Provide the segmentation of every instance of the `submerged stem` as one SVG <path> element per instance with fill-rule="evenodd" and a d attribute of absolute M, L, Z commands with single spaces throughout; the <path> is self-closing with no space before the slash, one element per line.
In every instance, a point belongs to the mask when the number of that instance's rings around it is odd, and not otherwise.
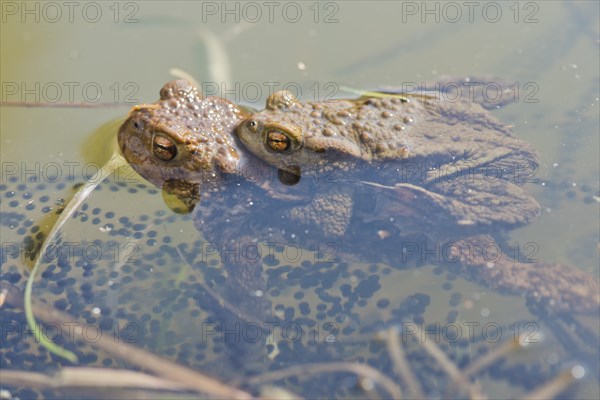
<path fill-rule="evenodd" d="M 126 161 L 115 147 L 115 150 L 110 158 L 103 167 L 82 186 L 77 191 L 62 213 L 60 217 L 50 231 L 41 248 L 37 256 L 33 267 L 27 281 L 24 296 L 24 306 L 26 318 L 28 326 L 34 333 L 34 337 L 39 339 L 40 344 L 49 351 L 74 363 L 78 361 L 77 357 L 74 353 L 59 346 L 47 339 L 42 333 L 35 319 L 32 308 L 32 293 L 34 280 L 40 268 L 41 262 L 45 254 L 52 243 L 52 240 L 57 234 L 67 220 L 98 185 L 102 182 L 111 174 L 122 166 L 127 165 Z"/>

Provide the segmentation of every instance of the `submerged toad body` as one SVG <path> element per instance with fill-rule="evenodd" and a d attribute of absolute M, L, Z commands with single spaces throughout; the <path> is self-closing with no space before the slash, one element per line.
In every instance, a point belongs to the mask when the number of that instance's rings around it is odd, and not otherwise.
<path fill-rule="evenodd" d="M 389 248 L 397 248 L 397 237 L 421 233 L 437 243 L 449 243 L 452 251 L 441 257 L 462 264 L 462 274 L 496 289 L 526 295 L 562 311 L 577 309 L 584 312 L 597 312 L 600 302 L 597 281 L 581 271 L 557 264 L 521 262 L 501 254 L 491 258 L 485 255 L 486 246 L 498 247 L 490 235 L 528 223 L 539 215 L 540 205 L 521 187 L 537 169 L 536 154 L 528 144 L 512 136 L 510 131 L 480 105 L 468 102 L 444 102 L 433 96 L 413 95 L 364 97 L 357 99 L 305 104 L 283 90 L 270 96 L 265 110 L 254 114 L 237 127 L 236 133 L 246 147 L 259 157 L 279 168 L 306 178 L 322 191 L 348 199 L 337 203 L 347 211 L 336 210 L 338 215 L 344 215 L 352 221 L 349 225 L 337 224 L 346 232 L 354 227 L 374 225 L 380 228 L 378 234 Z M 333 172 L 340 172 L 334 180 L 323 179 Z M 371 198 L 367 206 L 362 199 L 366 191 Z M 320 214 L 304 213 L 320 222 Z M 378 241 L 374 233 L 371 244 Z"/>
<path fill-rule="evenodd" d="M 287 91 L 280 91 L 270 96 L 265 110 L 254 114 L 237 127 L 236 132 L 243 144 L 255 154 L 278 168 L 300 175 L 322 179 L 331 171 L 339 172 L 338 180 L 367 182 L 373 187 L 393 187 L 396 197 L 395 203 L 386 208 L 389 215 L 402 212 L 407 216 L 419 219 L 417 226 L 423 228 L 440 228 L 440 224 L 423 226 L 423 217 L 416 214 L 439 211 L 441 221 L 470 225 L 499 223 L 506 227 L 513 227 L 529 222 L 539 214 L 539 204 L 520 187 L 536 169 L 536 154 L 527 143 L 511 136 L 510 131 L 480 105 L 468 102 L 447 102 L 433 96 L 404 94 L 399 96 L 363 97 L 353 100 L 335 100 L 327 102 L 302 103 Z"/>
<path fill-rule="evenodd" d="M 335 236 L 348 245 L 343 251 L 365 257 L 371 257 L 370 247 L 381 250 L 375 256 L 392 263 L 403 263 L 400 235 L 422 233 L 435 240 L 455 241 L 469 245 L 471 236 L 495 231 L 498 227 L 511 228 L 528 222 L 539 213 L 539 204 L 505 174 L 499 179 L 486 179 L 486 167 L 493 166 L 507 172 L 518 163 L 529 165 L 536 157 L 528 145 L 512 137 L 507 129 L 477 105 L 438 104 L 419 101 L 405 102 L 408 96 L 340 101 L 336 103 L 302 104 L 285 92 L 271 96 L 266 110 L 249 116 L 224 100 L 214 98 L 202 99 L 191 85 L 177 81 L 163 87 L 159 103 L 135 108 L 119 132 L 119 142 L 124 155 L 145 178 L 161 186 L 174 181 L 179 185 L 211 189 L 212 196 L 202 199 L 194 214 L 194 223 L 209 241 L 224 243 L 250 243 L 282 239 L 298 241 L 305 246 L 316 240 L 330 240 Z M 489 287 L 505 292 L 522 294 L 536 302 L 551 303 L 554 310 L 590 312 L 598 308 L 598 284 L 581 271 L 558 265 L 546 265 L 542 268 L 518 262 L 497 262 L 493 269 L 481 254 L 466 258 L 459 254 L 452 257 L 466 267 L 458 272 Z M 269 168 L 259 157 L 289 172 L 344 170 L 343 179 L 333 181 L 302 179 L 296 185 L 280 187 L 265 174 L 267 182 L 250 182 L 243 178 L 231 185 L 224 177 L 238 174 L 250 163 L 259 168 Z M 252 294 L 266 291 L 260 261 L 243 258 L 238 262 L 225 262 L 230 279 L 236 282 L 229 293 L 239 295 L 235 302 L 255 309 Z M 424 173 L 398 175 L 398 171 L 410 160 Z M 233 133 L 236 123 L 242 141 L 258 155 L 258 160 L 235 140 Z M 398 109 L 405 104 L 413 104 L 411 113 L 398 121 Z M 196 119 L 196 105 L 208 115 L 208 120 Z M 387 230 L 392 234 L 378 236 L 377 229 Z M 465 177 L 459 172 L 466 167 L 471 174 Z M 258 138 L 269 137 L 269 144 Z M 243 115 L 249 118 L 239 125 Z M 274 133 L 262 137 L 262 132 Z M 353 246 L 356 241 L 365 245 Z"/>
<path fill-rule="evenodd" d="M 323 102 L 301 102 L 288 91 L 279 91 L 268 97 L 265 110 L 254 114 L 237 128 L 237 134 L 245 146 L 261 158 L 280 168 L 293 170 L 319 170 L 334 162 L 339 170 L 345 163 L 352 165 L 359 160 L 369 162 L 409 159 L 419 162 L 435 160 L 438 165 L 455 163 L 460 160 L 470 160 L 472 165 L 495 162 L 499 166 L 510 166 L 516 161 L 535 161 L 535 154 L 528 144 L 511 136 L 510 131 L 497 120 L 479 104 L 465 101 L 448 102 L 434 95 L 381 94 L 377 97 L 367 96 L 351 100 L 342 99 Z"/>
<path fill-rule="evenodd" d="M 235 126 L 250 112 L 220 97 L 204 97 L 195 86 L 184 80 L 177 80 L 165 84 L 160 91 L 160 98 L 157 102 L 134 107 L 118 132 L 119 147 L 125 158 L 139 174 L 152 183 L 163 188 L 163 193 L 174 194 L 185 203 L 182 211 L 189 212 L 204 200 L 217 207 L 220 199 L 218 192 L 236 186 L 236 181 L 245 180 L 244 172 L 248 171 L 262 175 L 256 170 L 273 170 L 269 165 L 256 159 L 252 154 L 239 150 L 239 145 L 233 133 Z M 257 263 L 243 259 L 238 262 L 224 264 L 230 273 L 228 284 L 235 289 L 228 291 L 250 309 L 249 313 L 260 318 L 266 316 L 269 306 L 264 300 L 248 295 L 259 290 L 266 290 L 261 268 Z M 204 237 L 211 242 L 217 243 L 236 239 L 241 240 L 247 232 L 224 229 L 222 220 L 218 219 L 202 225 Z"/>

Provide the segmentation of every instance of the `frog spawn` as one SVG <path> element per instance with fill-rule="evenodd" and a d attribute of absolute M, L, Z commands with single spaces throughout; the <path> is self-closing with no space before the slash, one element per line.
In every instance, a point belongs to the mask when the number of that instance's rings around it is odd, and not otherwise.
<path fill-rule="evenodd" d="M 179 253 L 171 246 L 172 238 L 151 227 L 171 224 L 182 218 L 160 209 L 154 213 L 127 217 L 89 205 L 91 201 L 82 205 L 76 219 L 65 226 L 63 236 L 54 247 L 59 249 L 70 242 L 73 253 L 70 257 L 68 251 L 48 252 L 45 269 L 36 282 L 34 295 L 71 314 L 84 324 L 94 324 L 106 335 L 114 335 L 119 340 L 161 350 L 164 354 L 181 362 L 199 367 L 226 350 L 222 344 L 210 352 L 211 343 L 198 343 L 195 337 L 186 335 L 189 330 L 198 331 L 202 326 L 191 326 L 190 320 L 201 324 L 219 305 L 217 301 L 199 296 L 202 292 L 195 282 L 197 278 L 181 260 Z M 18 247 L 3 246 L 3 262 L 0 280 L 8 284 L 23 287 L 28 261 L 33 259 L 44 236 L 43 229 L 34 222 L 39 217 L 35 205 L 51 203 L 58 192 L 64 192 L 61 198 L 68 198 L 71 190 L 65 190 L 65 184 L 22 184 L 13 186 L 11 182 L 2 185 L 1 199 L 11 199 L 7 208 L 15 211 L 2 210 L 3 231 L 11 229 L 13 243 Z M 49 356 L 48 352 L 28 340 L 22 331 L 26 327 L 23 312 L 4 303 L 2 311 L 2 326 L 14 328 L 2 342 L 3 368 L 40 371 L 64 361 Z M 108 367 L 118 365 L 116 359 L 102 355 L 92 348 L 68 341 L 58 342 L 66 348 L 77 352 L 81 365 Z M 156 188 L 140 185 L 136 188 L 122 184 L 97 187 L 93 198 L 103 197 L 102 193 L 121 191 L 121 195 L 158 196 Z M 208 269 L 208 278 L 221 283 L 226 279 L 217 268 Z M 96 240 L 74 242 L 69 232 L 76 228 L 84 238 L 99 236 Z M 52 214 L 57 211 L 44 208 L 43 215 Z M 24 254 L 20 251 L 22 242 L 27 243 Z M 31 394 L 28 389 L 23 389 L 22 396 Z M 160 337 L 167 342 L 158 345 Z"/>
<path fill-rule="evenodd" d="M 416 294 L 414 298 L 409 296 L 408 303 L 402 303 L 394 318 L 382 318 L 380 322 L 375 323 L 372 331 L 365 330 L 364 316 L 358 311 L 362 308 L 372 309 L 373 304 L 368 301 L 374 301 L 378 310 L 396 310 L 389 304 L 398 304 L 397 301 L 386 298 L 376 298 L 382 282 L 375 266 L 371 266 L 369 275 L 364 273 L 360 267 L 351 273 L 344 272 L 348 265 L 340 264 L 340 272 L 327 267 L 323 270 L 309 262 L 301 264 L 300 268 L 294 264 L 285 266 L 275 274 L 298 286 L 298 280 L 301 288 L 306 290 L 294 292 L 294 300 L 301 300 L 295 309 L 294 304 L 284 297 L 289 287 L 288 282 L 282 284 L 276 280 L 269 280 L 269 295 L 275 301 L 274 314 L 278 321 L 282 323 L 290 322 L 308 328 L 314 327 L 316 323 L 325 323 L 331 317 L 341 325 L 342 332 L 346 335 L 351 335 L 360 330 L 363 333 L 374 332 L 406 317 L 406 311 L 402 312 L 406 305 L 422 305 L 430 301 L 428 295 Z M 292 362 L 302 361 L 306 362 L 327 359 L 334 360 L 339 359 L 338 349 L 321 344 L 314 347 L 317 351 L 313 353 L 307 350 L 312 348 L 303 342 L 284 340 L 274 345 L 268 345 L 271 357 L 277 360 Z M 186 291 L 184 296 L 174 298 L 178 304 L 167 311 L 163 309 L 171 303 L 161 301 L 158 307 L 152 309 L 153 313 L 165 312 L 164 319 L 173 318 L 174 314 L 190 307 L 186 300 L 195 293 L 202 292 L 205 288 L 191 276 L 187 285 L 181 285 L 176 281 L 165 279 L 171 287 L 177 286 L 176 291 Z M 188 247 L 183 246 L 179 251 L 173 251 L 166 242 L 154 256 L 151 250 L 143 254 L 152 255 L 148 264 L 162 266 L 176 262 L 177 257 L 184 253 L 186 257 L 193 261 L 194 252 L 203 245 L 203 241 L 196 241 Z M 137 275 L 130 279 L 124 279 L 124 285 L 147 295 L 148 290 L 146 286 L 141 286 L 138 291 L 133 285 L 138 281 L 143 281 L 153 276 L 164 279 L 166 276 L 158 276 L 154 270 L 133 270 L 126 265 L 121 270 L 128 274 L 133 273 Z M 148 227 L 119 218 L 119 223 L 126 227 L 115 230 L 126 237 L 133 235 L 136 239 L 144 239 L 144 230 Z M 211 270 L 209 266 L 206 273 L 213 285 L 223 284 L 226 279 L 220 269 Z M 152 319 L 152 314 L 144 314 L 142 319 L 151 320 L 148 328 L 154 336 L 161 334 L 160 323 Z M 379 351 L 380 357 L 369 357 L 370 362 L 384 365 L 388 361 L 385 357 L 385 351 Z M 187 343 L 185 336 L 178 336 L 175 330 L 167 331 L 169 337 L 173 336 L 175 341 Z M 215 353 L 227 352 L 229 346 L 217 343 L 212 348 Z M 148 246 L 156 246 L 156 233 L 149 233 Z M 140 310 L 139 303 L 127 318 L 132 321 Z M 458 313 L 454 308 L 448 315 L 448 321 L 455 321 Z M 138 298 L 129 293 L 124 296 L 125 301 L 137 302 Z M 322 395 L 322 389 L 315 385 L 311 385 L 309 390 Z M 341 387 L 345 394 L 353 391 L 353 384 Z M 182 353 L 189 355 L 194 348 L 186 345 Z M 170 355 L 178 354 L 175 348 L 170 347 L 165 351 Z M 409 313 L 415 321 L 424 321 L 423 317 L 417 314 L 413 315 Z M 443 290 L 451 290 L 452 282 L 446 282 L 443 286 Z M 61 285 L 68 286 L 73 284 L 73 280 L 65 279 Z M 456 306 L 457 296 L 453 296 L 449 304 Z M 369 352 L 377 353 L 377 344 L 370 347 Z M 205 315 L 199 312 L 189 316 L 201 318 Z M 212 309 L 216 305 L 213 298 L 207 309 Z M 263 264 L 272 263 L 276 265 L 276 261 L 264 259 Z M 149 220 L 150 216 L 141 216 L 139 220 Z M 86 293 L 90 292 L 90 286 L 81 289 Z M 319 297 L 318 303 L 313 303 L 314 295 Z M 66 303 L 56 303 L 57 307 L 65 307 Z M 181 355 L 187 363 L 191 363 L 188 357 Z M 332 395 L 341 396 L 340 392 L 332 391 Z M 93 209 L 92 213 L 101 213 L 100 209 Z M 212 260 L 215 268 L 219 265 L 218 261 Z M 441 378 L 439 374 L 431 374 L 434 378 Z M 455 279 L 455 275 L 448 275 L 449 280 Z M 381 367 L 391 375 L 393 371 Z M 166 223 L 173 224 L 175 220 L 171 219 Z M 161 224 L 161 220 L 156 220 L 154 224 Z M 384 270 L 389 274 L 392 270 L 388 268 Z M 135 233 L 128 232 L 130 227 Z M 243 364 L 250 358 L 244 358 Z M 90 298 L 89 293 L 83 297 Z M 333 383 L 333 387 L 341 386 Z M 267 269 L 268 277 L 271 270 Z M 161 261 L 166 257 L 167 261 Z"/>
<path fill-rule="evenodd" d="M 82 206 L 79 217 L 65 227 L 64 240 L 68 240 L 68 231 L 77 227 L 88 233 L 103 228 L 108 238 L 93 242 L 109 254 L 109 239 L 121 242 L 134 238 L 144 244 L 139 263 L 116 266 L 109 258 L 86 264 L 84 257 L 62 258 L 48 266 L 36 284 L 36 294 L 85 323 L 94 324 L 112 335 L 116 324 L 120 327 L 121 340 L 134 338 L 137 346 L 147 347 L 187 365 L 204 370 L 223 354 L 227 354 L 229 344 L 218 341 L 198 341 L 198 324 L 218 322 L 209 316 L 216 306 L 215 299 L 207 298 L 196 274 L 190 274 L 181 263 L 172 237 L 160 235 L 152 226 L 181 224 L 187 218 L 159 211 L 152 214 L 124 217 L 116 211 L 107 211 L 88 203 L 104 192 L 120 192 L 119 196 L 158 196 L 156 189 L 142 186 L 101 185 L 94 197 Z M 402 320 L 425 323 L 424 314 L 432 300 L 428 294 L 414 293 L 398 304 L 383 295 L 381 286 L 384 279 L 393 279 L 394 269 L 374 264 L 368 267 L 342 262 L 333 269 L 329 263 L 291 263 L 281 258 L 264 257 L 263 262 L 267 267 L 269 295 L 274 304 L 272 323 L 302 328 L 306 332 L 301 339 L 279 333 L 277 343 L 261 344 L 263 358 L 269 352 L 276 361 L 285 364 L 337 360 L 349 351 L 387 373 L 393 375 L 385 347 L 377 343 L 364 339 Z M 22 204 L 50 204 L 61 190 L 50 185 L 36 186 L 31 195 L 17 196 L 33 186 L 16 188 L 5 185 L 0 195 L 4 199 L 22 197 L 8 208 L 18 211 L 3 210 L 3 222 L 9 223 L 16 240 L 41 231 L 35 224 L 25 223 L 35 209 L 23 210 Z M 41 364 L 45 369 L 60 362 L 38 346 L 15 335 L 2 342 L 3 368 L 36 371 Z M 290 388 L 305 396 L 322 395 L 341 397 L 360 394 L 359 380 L 353 376 L 324 375 L 299 385 L 295 378 L 286 381 Z M 491 370 L 494 375 L 529 388 L 549 373 L 538 367 L 500 364 Z M 91 347 L 66 342 L 65 346 L 78 353 L 82 365 L 111 367 L 118 365 L 118 361 L 98 353 Z M 435 387 L 435 380 L 444 379 L 432 364 L 423 363 L 423 349 L 408 346 L 408 359 L 418 363 L 423 387 Z M 9 255 L 2 269 L 2 280 L 18 286 L 24 285 L 20 258 Z M 203 269 L 204 280 L 218 286 L 226 280 L 217 258 L 195 266 Z M 14 326 L 25 326 L 22 311 L 3 305 L 2 322 Z M 473 344 L 462 343 L 444 348 L 460 366 L 471 361 L 459 348 Z M 449 298 L 448 321 L 456 321 L 461 294 L 453 293 Z M 181 247 L 182 253 L 189 256 L 204 243 L 195 241 Z M 450 291 L 456 276 L 449 274 L 442 290 Z M 31 397 L 35 393 L 23 387 L 12 394 Z M 367 324 L 365 315 L 375 311 L 382 316 Z M 321 328 L 317 341 L 307 333 Z M 479 343 L 480 351 L 486 351 L 490 344 Z M 45 396 L 57 395 L 56 391 L 43 391 Z M 337 329 L 324 328 L 329 321 Z M 251 363 L 255 369 L 265 364 Z M 221 377 L 229 374 L 223 369 Z M 179 261 L 179 267 L 172 266 Z"/>

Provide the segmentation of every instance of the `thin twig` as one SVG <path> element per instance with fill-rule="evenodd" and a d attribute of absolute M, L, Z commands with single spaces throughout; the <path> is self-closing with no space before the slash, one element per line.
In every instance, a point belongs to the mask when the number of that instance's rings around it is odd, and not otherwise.
<path fill-rule="evenodd" d="M 4 288 L 3 288 L 1 289 L 0 290 L 0 307 L 2 307 L 5 302 L 6 299 L 8 294 L 8 290 Z"/>
<path fill-rule="evenodd" d="M 185 367 L 141 349 L 136 348 L 130 345 L 116 341 L 107 336 L 101 336 L 93 345 L 119 358 L 144 369 L 153 372 L 162 377 L 181 384 L 188 388 L 220 398 L 247 400 L 254 398 L 251 394 L 228 385 L 220 381 Z M 83 329 L 88 326 L 78 322 L 66 314 L 40 302 L 36 302 L 32 308 L 36 317 L 47 322 L 58 323 L 62 325 L 70 324 L 74 327 L 72 333 L 75 340 L 87 341 Z M 0 281 L 0 290 L 6 293 L 7 301 L 14 306 L 23 307 L 23 297 L 14 295 L 21 292 L 19 289 L 5 281 Z"/>
<path fill-rule="evenodd" d="M 523 343 L 524 338 L 520 336 L 518 341 L 510 340 L 496 347 L 488 353 L 478 358 L 472 362 L 463 370 L 463 374 L 468 377 L 470 377 L 476 374 L 483 369 L 496 361 L 501 357 L 506 355 L 518 349 L 525 347 Z"/>
<path fill-rule="evenodd" d="M 220 37 L 215 34 L 211 31 L 207 29 L 202 29 L 197 31 L 197 36 L 204 45 L 206 50 L 208 63 L 207 67 L 209 79 L 212 82 L 229 87 L 232 81 L 231 76 L 231 64 L 227 52 L 226 47 Z"/>
<path fill-rule="evenodd" d="M 1 102 L 0 107 L 13 107 L 36 108 L 101 108 L 126 107 L 130 107 L 134 104 L 123 103 L 107 102 L 90 103 L 88 102 L 67 103 L 63 102 L 49 103 L 24 102 L 14 101 L 16 102 L 10 101 L 6 102 Z"/>
<path fill-rule="evenodd" d="M 402 347 L 401 343 L 398 339 L 398 330 L 392 327 L 386 331 L 386 341 L 390 357 L 394 365 L 394 369 L 406 386 L 412 397 L 424 399 L 425 398 L 418 380 L 409 366 L 406 359 L 404 350 Z"/>
<path fill-rule="evenodd" d="M 27 371 L 13 370 L 2 370 L 2 380 L 3 384 L 24 386 L 39 388 L 73 388 L 80 387 L 103 388 L 141 388 L 145 389 L 178 391 L 187 390 L 184 386 L 175 382 L 140 372 L 118 369 L 73 367 L 65 367 L 53 375 L 49 375 Z"/>
<path fill-rule="evenodd" d="M 333 362 L 329 363 L 313 363 L 294 366 L 276 371 L 264 373 L 255 377 L 248 379 L 247 382 L 251 384 L 256 384 L 273 381 L 286 378 L 290 376 L 300 375 L 312 375 L 327 372 L 350 372 L 355 374 L 364 378 L 370 379 L 384 387 L 389 394 L 395 399 L 401 399 L 401 391 L 397 384 L 391 379 L 377 370 L 368 365 L 348 362 Z"/>
<path fill-rule="evenodd" d="M 563 391 L 571 384 L 575 381 L 575 378 L 570 370 L 562 372 L 550 381 L 538 387 L 528 394 L 521 398 L 523 400 L 549 399 L 554 397 Z"/>
<path fill-rule="evenodd" d="M 416 337 L 420 337 L 425 339 L 419 341 L 425 350 L 438 362 L 441 367 L 451 379 L 458 388 L 465 388 L 468 392 L 471 399 L 484 399 L 488 398 L 480 391 L 480 388 L 470 382 L 467 376 L 460 371 L 457 367 L 435 343 L 426 336 L 422 336 L 424 335 L 421 329 L 415 324 L 416 332 Z"/>

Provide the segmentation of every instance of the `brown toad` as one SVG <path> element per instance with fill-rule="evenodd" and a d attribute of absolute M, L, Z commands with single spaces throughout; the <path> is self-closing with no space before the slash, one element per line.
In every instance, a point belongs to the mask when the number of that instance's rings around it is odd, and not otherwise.
<path fill-rule="evenodd" d="M 322 180 L 336 175 L 338 181 L 358 182 L 365 181 L 382 187 L 393 186 L 400 200 L 409 202 L 418 196 L 425 196 L 433 203 L 443 208 L 449 221 L 466 225 L 499 223 L 506 227 L 513 227 L 529 222 L 539 214 L 539 204 L 520 187 L 537 168 L 535 152 L 527 143 L 512 136 L 509 130 L 478 104 L 467 102 L 444 102 L 433 96 L 404 94 L 399 96 L 363 97 L 353 100 L 335 100 L 327 102 L 302 103 L 287 91 L 280 91 L 270 96 L 265 110 L 253 114 L 237 128 L 236 132 L 243 144 L 256 155 L 277 167 L 289 172 Z"/>
<path fill-rule="evenodd" d="M 184 80 L 177 80 L 165 84 L 160 91 L 160 99 L 154 103 L 135 106 L 118 131 L 118 141 L 122 154 L 137 172 L 149 181 L 163 189 L 163 194 L 175 194 L 185 205 L 177 204 L 175 211 L 190 212 L 201 199 L 206 200 L 218 192 L 236 184 L 238 180 L 247 178 L 246 173 L 262 174 L 263 167 L 268 173 L 272 168 L 249 153 L 241 151 L 233 132 L 234 127 L 249 114 L 247 110 L 219 97 L 204 97 L 196 87 Z M 239 303 L 248 305 L 247 313 L 260 319 L 267 315 L 270 305 L 264 297 L 257 299 L 252 293 L 265 289 L 261 266 L 246 260 L 224 264 L 229 273 L 228 285 L 233 289 L 228 292 L 244 300 Z M 213 229 L 205 229 L 203 233 L 206 240 L 217 243 L 241 237 L 241 233 L 220 229 L 220 220 Z"/>
<path fill-rule="evenodd" d="M 338 238 L 347 243 L 360 242 L 359 246 L 350 245 L 345 251 L 369 258 L 364 246 L 375 248 L 390 262 L 402 262 L 398 237 L 420 233 L 434 240 L 469 244 L 472 236 L 491 233 L 527 223 L 539 213 L 539 206 L 519 185 L 516 165 L 531 166 L 536 154 L 523 142 L 512 137 L 507 129 L 476 104 L 437 104 L 427 99 L 405 95 L 397 97 L 370 98 L 305 106 L 285 93 L 272 95 L 267 109 L 251 116 L 238 130 L 250 130 L 252 140 L 258 130 L 248 126 L 253 120 L 262 123 L 261 129 L 277 126 L 273 147 L 290 129 L 302 134 L 318 125 L 313 119 L 329 124 L 324 115 L 333 108 L 332 122 L 342 118 L 350 122 L 357 116 L 347 109 L 360 104 L 372 117 L 360 122 L 375 132 L 389 125 L 400 135 L 393 146 L 387 145 L 382 152 L 375 142 L 351 135 L 351 124 L 336 124 L 350 134 L 338 136 L 326 134 L 314 153 L 286 163 L 284 155 L 294 157 L 294 152 L 288 152 L 278 158 L 264 157 L 268 161 L 296 173 L 298 166 L 305 171 L 345 171 L 338 178 L 326 180 L 307 175 L 295 186 L 276 185 L 267 174 L 254 182 L 244 179 L 234 182 L 223 179 L 229 175 L 238 175 L 249 162 L 268 171 L 264 161 L 255 158 L 236 142 L 232 131 L 244 113 L 221 99 L 200 99 L 190 84 L 177 83 L 172 91 L 161 91 L 161 100 L 155 105 L 135 109 L 120 131 L 120 143 L 124 154 L 141 174 L 159 185 L 174 180 L 197 189 L 199 185 L 214 192 L 194 212 L 195 225 L 209 240 L 230 243 L 251 242 L 293 238 L 305 244 L 311 241 Z M 550 303 L 553 310 L 589 312 L 598 308 L 597 283 L 580 271 L 562 266 L 543 267 L 505 260 L 488 269 L 489 262 L 477 252 L 467 259 L 460 254 L 452 256 L 465 266 L 460 273 L 489 287 L 508 292 L 522 294 L 537 302 Z M 242 259 L 225 265 L 241 294 L 264 292 L 259 260 Z M 385 106 L 397 109 L 407 104 L 414 104 L 404 129 L 395 129 L 394 114 L 383 116 Z M 214 113 L 207 110 L 210 119 L 190 121 L 190 111 L 197 102 L 216 105 Z M 504 172 L 500 179 L 488 179 L 487 170 Z M 179 131 L 188 132 L 182 141 L 175 133 Z M 418 171 L 401 169 L 407 165 L 416 166 Z M 185 100 L 172 99 L 174 93 Z M 298 128 L 296 121 L 307 124 Z M 292 117 L 297 110 L 301 118 Z"/>
<path fill-rule="evenodd" d="M 205 193 L 218 189 L 221 182 L 228 176 L 235 176 L 243 174 L 243 166 L 254 162 L 254 158 L 246 152 L 240 152 L 232 131 L 241 120 L 249 115 L 249 111 L 219 97 L 205 97 L 192 85 L 183 79 L 166 83 L 160 91 L 160 98 L 156 103 L 139 105 L 134 107 L 118 131 L 118 140 L 121 151 L 126 159 L 139 174 L 154 184 L 186 200 L 191 209 L 197 200 L 200 188 Z"/>
<path fill-rule="evenodd" d="M 537 168 L 537 156 L 528 144 L 512 136 L 509 130 L 478 104 L 464 101 L 456 102 L 441 101 L 434 96 L 404 94 L 397 96 L 362 97 L 354 100 L 336 100 L 328 102 L 303 103 L 283 90 L 270 96 L 265 110 L 255 113 L 237 127 L 236 133 L 246 147 L 259 157 L 279 168 L 302 176 L 302 182 L 311 181 L 315 192 L 338 197 L 334 213 L 349 218 L 347 225 L 339 222 L 331 233 L 346 237 L 357 226 L 374 226 L 380 228 L 372 234 L 371 243 L 377 242 L 377 235 L 391 250 L 398 247 L 397 238 L 420 234 L 436 243 L 443 243 L 448 251 L 442 259 L 461 262 L 462 274 L 496 289 L 525 295 L 561 311 L 597 312 L 599 305 L 598 282 L 578 270 L 555 264 L 528 263 L 513 259 L 501 253 L 486 259 L 485 247 L 490 244 L 499 249 L 491 235 L 531 222 L 539 213 L 539 204 L 522 188 Z M 322 197 L 314 197 L 310 203 L 289 213 L 287 218 L 315 226 L 326 224 L 331 208 L 322 207 Z M 370 197 L 366 207 L 364 197 Z"/>

